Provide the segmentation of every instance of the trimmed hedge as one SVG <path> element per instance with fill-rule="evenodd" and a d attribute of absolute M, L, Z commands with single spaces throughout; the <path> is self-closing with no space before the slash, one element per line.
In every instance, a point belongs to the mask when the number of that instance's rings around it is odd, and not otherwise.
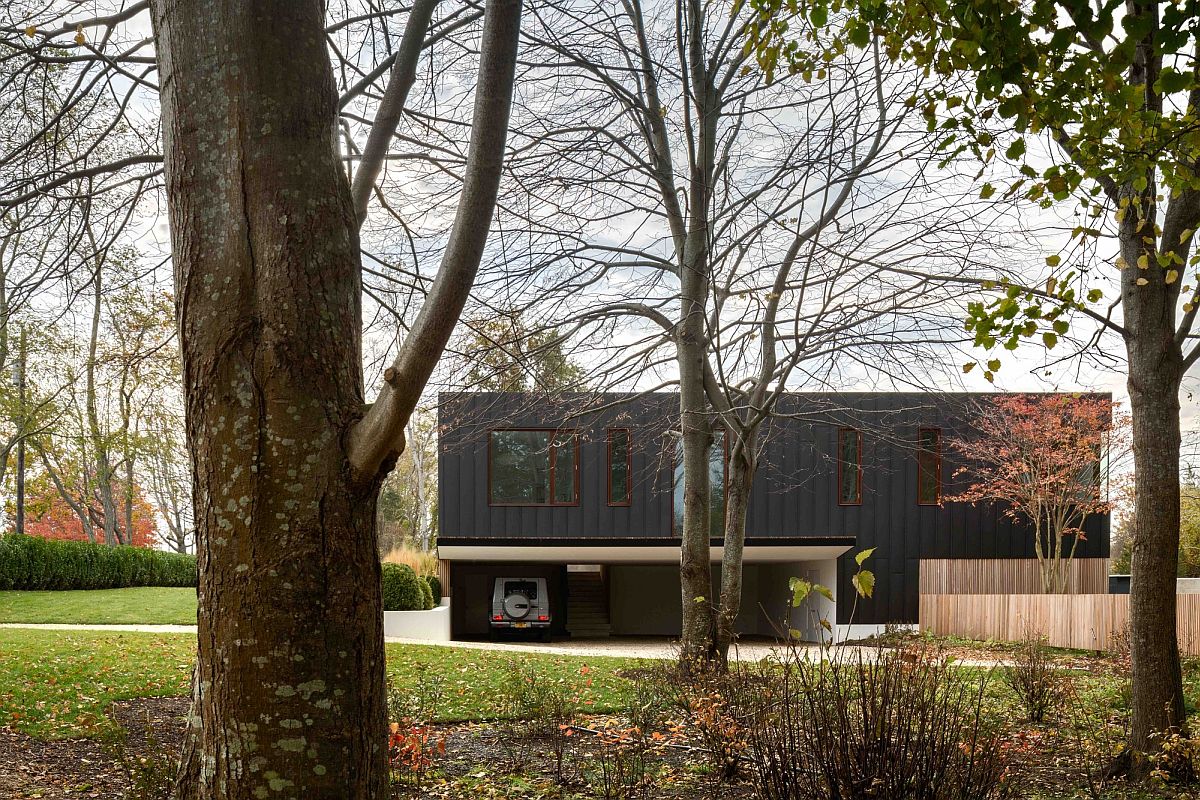
<path fill-rule="evenodd" d="M 432 597 L 428 584 L 418 578 L 413 569 L 404 564 L 385 563 L 381 565 L 383 605 L 384 611 L 428 610 L 433 604 L 427 599 Z"/>
<path fill-rule="evenodd" d="M 442 586 L 438 576 L 430 574 L 423 576 L 424 580 L 429 584 L 431 591 L 434 606 L 438 605 L 443 597 L 442 590 Z"/>
<path fill-rule="evenodd" d="M 0 590 L 78 590 L 123 588 L 137 586 L 178 587 L 195 587 L 199 581 L 195 556 L 129 546 L 112 546 L 75 541 L 53 540 L 24 535 L 9 534 L 0 537 Z"/>

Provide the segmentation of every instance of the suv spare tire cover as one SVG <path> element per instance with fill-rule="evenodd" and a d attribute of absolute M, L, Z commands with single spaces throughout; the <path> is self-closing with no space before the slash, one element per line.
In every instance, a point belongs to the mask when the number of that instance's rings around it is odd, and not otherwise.
<path fill-rule="evenodd" d="M 509 617 L 516 619 L 521 619 L 528 615 L 530 608 L 530 604 L 528 599 L 523 593 L 513 593 L 506 596 L 503 602 L 503 606 L 506 613 Z"/>

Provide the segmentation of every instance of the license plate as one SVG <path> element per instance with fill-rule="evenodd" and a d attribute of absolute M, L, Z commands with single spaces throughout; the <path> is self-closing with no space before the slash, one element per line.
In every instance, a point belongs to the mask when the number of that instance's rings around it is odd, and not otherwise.
<path fill-rule="evenodd" d="M 512 626 L 515 628 L 529 628 L 531 623 L 526 622 L 517 622 Z"/>

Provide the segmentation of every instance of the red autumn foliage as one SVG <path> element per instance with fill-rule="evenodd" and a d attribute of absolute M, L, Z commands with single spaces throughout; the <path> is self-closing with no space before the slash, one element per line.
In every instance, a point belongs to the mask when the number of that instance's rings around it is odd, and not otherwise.
<path fill-rule="evenodd" d="M 1083 524 L 1089 515 L 1109 513 L 1111 504 L 1103 492 L 1100 470 L 1103 455 L 1121 450 L 1128 436 L 1128 415 L 1116 413 L 1111 400 L 1092 396 L 1015 394 L 996 397 L 982 407 L 974 421 L 974 435 L 949 442 L 971 466 L 959 469 L 955 475 L 969 474 L 973 482 L 965 491 L 944 499 L 948 502 L 1002 502 L 1009 517 L 1033 523 L 1036 552 L 1042 574 L 1043 591 L 1056 594 L 1067 590 L 1070 561 L 1080 540 L 1084 539 Z"/>
<path fill-rule="evenodd" d="M 27 534 L 49 539 L 76 541 L 89 541 L 79 517 L 57 492 L 52 490 L 42 497 L 30 496 L 26 504 L 27 519 L 24 527 Z M 153 547 L 157 541 L 153 510 L 139 488 L 135 488 L 133 507 L 133 526 L 132 537 L 125 542 L 140 547 Z M 98 500 L 91 510 L 97 541 L 103 542 L 103 522 Z M 124 523 L 124 503 L 119 508 L 119 525 Z"/>

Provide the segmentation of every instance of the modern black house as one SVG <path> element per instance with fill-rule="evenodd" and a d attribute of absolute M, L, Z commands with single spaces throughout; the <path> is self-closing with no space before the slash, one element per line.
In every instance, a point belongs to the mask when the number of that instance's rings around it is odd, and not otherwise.
<path fill-rule="evenodd" d="M 452 393 L 439 397 L 439 555 L 448 568 L 453 636 L 459 639 L 487 635 L 492 586 L 497 577 L 545 577 L 554 603 L 553 631 L 561 635 L 678 634 L 680 621 L 678 510 L 678 397 L 672 393 L 621 394 L 581 393 L 548 398 L 516 393 Z M 788 578 L 805 577 L 835 588 L 836 610 L 825 609 L 844 637 L 868 634 L 889 625 L 911 626 L 917 623 L 922 563 L 1035 562 L 1031 528 L 1009 518 L 1000 506 L 941 502 L 967 484 L 946 442 L 969 433 L 969 422 L 986 394 L 832 393 L 786 395 L 762 434 L 764 446 L 752 492 L 746 532 L 743 608 L 738 627 L 745 633 L 772 634 L 784 623 L 815 635 L 813 615 L 788 611 Z M 1075 557 L 1103 572 L 1109 553 L 1108 516 L 1089 517 Z M 725 457 L 719 433 L 713 451 L 713 559 L 720 560 Z M 877 576 L 874 597 L 854 603 L 849 581 L 855 552 L 875 548 L 867 565 Z"/>

